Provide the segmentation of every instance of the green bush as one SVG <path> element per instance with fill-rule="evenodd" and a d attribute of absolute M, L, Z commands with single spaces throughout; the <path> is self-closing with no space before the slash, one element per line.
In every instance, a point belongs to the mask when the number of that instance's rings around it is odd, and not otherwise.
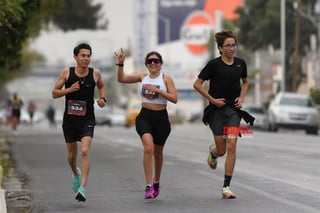
<path fill-rule="evenodd" d="M 11 160 L 7 159 L 2 159 L 0 160 L 0 164 L 2 167 L 3 171 L 3 175 L 5 176 L 9 175 L 10 170 L 13 166 L 13 164 Z"/>
<path fill-rule="evenodd" d="M 311 88 L 310 91 L 310 95 L 314 101 L 317 105 L 320 105 L 320 90 L 318 89 Z"/>

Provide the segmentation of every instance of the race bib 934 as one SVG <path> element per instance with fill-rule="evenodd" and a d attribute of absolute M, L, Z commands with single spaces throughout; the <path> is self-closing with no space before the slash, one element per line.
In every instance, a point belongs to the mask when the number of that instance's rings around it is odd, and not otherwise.
<path fill-rule="evenodd" d="M 86 101 L 70 100 L 68 100 L 67 110 L 67 114 L 72 115 L 84 116 L 86 113 Z"/>

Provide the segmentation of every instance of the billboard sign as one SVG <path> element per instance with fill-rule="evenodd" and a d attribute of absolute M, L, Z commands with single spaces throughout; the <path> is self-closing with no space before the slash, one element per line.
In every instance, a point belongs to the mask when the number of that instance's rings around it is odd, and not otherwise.
<path fill-rule="evenodd" d="M 207 49 L 206 48 L 211 32 L 220 30 L 221 24 L 219 19 L 220 15 L 224 18 L 233 20 L 237 18 L 237 14 L 235 12 L 236 8 L 243 5 L 243 0 L 225 0 L 221 1 L 215 0 L 158 0 L 158 43 L 159 45 L 170 42 L 181 41 L 186 45 L 191 54 L 195 55 L 199 55 L 207 53 Z"/>
<path fill-rule="evenodd" d="M 186 18 L 184 22 L 181 27 L 180 34 L 180 38 L 187 47 L 190 52 L 196 55 L 203 54 L 207 52 L 207 44 L 210 37 L 210 35 L 213 30 L 213 23 L 211 17 L 206 13 L 200 10 L 193 12 L 189 15 Z"/>
<path fill-rule="evenodd" d="M 158 22 L 158 44 L 169 42 L 165 35 L 168 34 L 166 25 L 169 21 L 170 26 L 169 33 L 170 31 L 169 41 L 180 40 L 180 29 L 184 22 L 186 17 L 194 10 L 202 10 L 204 6 L 205 0 L 158 0 L 158 17 L 159 15 Z"/>

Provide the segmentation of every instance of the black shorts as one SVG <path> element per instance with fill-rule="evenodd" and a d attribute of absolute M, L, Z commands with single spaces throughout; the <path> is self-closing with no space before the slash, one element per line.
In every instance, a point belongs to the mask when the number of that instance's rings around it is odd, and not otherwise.
<path fill-rule="evenodd" d="M 76 121 L 69 122 L 64 120 L 63 125 L 62 123 L 63 132 L 66 143 L 76 142 L 77 141 L 81 141 L 82 138 L 86 136 L 91 136 L 89 137 L 93 138 L 94 134 L 95 121 L 94 118 L 92 119 L 87 119 L 82 121 L 74 122 Z"/>
<path fill-rule="evenodd" d="M 226 128 L 230 127 L 234 127 L 239 128 L 241 118 L 239 114 L 235 109 L 228 105 L 225 106 L 220 108 L 218 108 L 214 109 L 212 113 L 210 113 L 211 118 L 208 121 L 211 131 L 212 129 L 213 134 L 219 136 L 226 135 Z"/>
<path fill-rule="evenodd" d="M 30 119 L 31 118 L 33 118 L 34 114 L 33 112 L 29 112 Z"/>
<path fill-rule="evenodd" d="M 136 119 L 136 130 L 140 137 L 141 137 L 146 133 L 150 133 L 153 137 L 153 142 L 154 144 L 163 146 L 165 143 L 171 131 L 171 125 L 170 123 L 168 114 L 166 109 L 164 110 L 157 111 L 151 110 L 144 108 L 142 108 L 139 114 Z"/>
<path fill-rule="evenodd" d="M 21 114 L 21 110 L 19 109 L 13 109 L 12 112 L 12 116 L 18 118 L 16 119 L 20 120 Z"/>

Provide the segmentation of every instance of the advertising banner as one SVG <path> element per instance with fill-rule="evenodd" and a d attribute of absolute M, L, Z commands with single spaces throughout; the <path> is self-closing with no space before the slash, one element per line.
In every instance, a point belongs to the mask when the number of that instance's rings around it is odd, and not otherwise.
<path fill-rule="evenodd" d="M 162 44 L 179 40 L 185 44 L 190 52 L 195 55 L 199 55 L 207 53 L 207 45 L 211 33 L 221 29 L 221 23 L 218 23 L 219 13 L 222 14 L 223 18 L 232 20 L 237 18 L 235 11 L 237 7 L 242 6 L 244 0 L 225 0 L 221 1 L 215 0 L 158 0 L 158 44 Z"/>
<path fill-rule="evenodd" d="M 170 36 L 169 41 L 180 40 L 180 29 L 186 18 L 192 11 L 199 10 L 203 10 L 204 6 L 205 0 L 181 0 L 177 1 L 173 0 L 158 0 L 158 17 L 159 15 L 158 24 L 158 43 L 161 44 L 167 42 L 166 35 L 166 24 L 169 20 L 170 28 Z"/>

